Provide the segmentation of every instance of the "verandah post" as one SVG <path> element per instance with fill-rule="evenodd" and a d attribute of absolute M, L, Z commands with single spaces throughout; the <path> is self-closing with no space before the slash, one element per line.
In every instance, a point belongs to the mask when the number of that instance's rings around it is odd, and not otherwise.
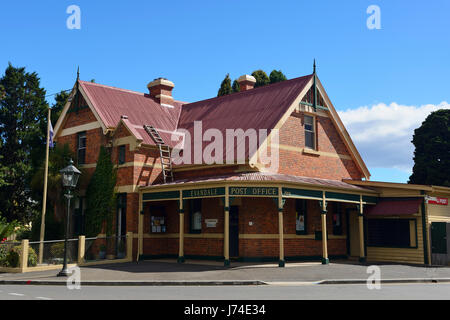
<path fill-rule="evenodd" d="M 327 225 L 326 221 L 327 211 L 327 206 L 325 194 L 325 190 L 323 193 L 323 198 L 321 202 L 321 213 L 322 233 L 322 243 L 323 251 L 322 264 L 329 264 L 328 252 L 327 247 Z"/>
<path fill-rule="evenodd" d="M 225 188 L 225 195 L 224 216 L 224 266 L 229 266 L 230 264 L 229 249 L 229 212 L 230 208 L 229 201 L 229 188 L 227 185 Z"/>
<path fill-rule="evenodd" d="M 179 263 L 183 263 L 185 262 L 184 253 L 184 211 L 182 194 L 182 190 L 180 190 L 179 207 L 179 255 L 177 261 Z"/>
<path fill-rule="evenodd" d="M 359 261 L 361 262 L 365 262 L 366 260 L 365 254 L 364 239 L 364 235 L 363 216 L 363 206 L 362 195 L 360 195 L 359 213 L 358 217 L 359 227 L 359 232 L 360 238 L 359 236 L 360 252 L 360 256 Z"/>
<path fill-rule="evenodd" d="M 283 210 L 284 204 L 283 206 L 282 191 L 282 187 L 278 187 L 278 214 L 279 234 L 279 267 L 283 267 L 285 266 L 284 247 L 284 229 L 283 214 Z"/>

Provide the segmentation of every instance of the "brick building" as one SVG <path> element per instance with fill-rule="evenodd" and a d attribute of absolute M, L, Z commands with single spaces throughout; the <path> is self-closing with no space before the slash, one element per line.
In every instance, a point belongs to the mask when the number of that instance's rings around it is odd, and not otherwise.
<path fill-rule="evenodd" d="M 191 103 L 175 100 L 171 93 L 175 84 L 161 77 L 148 84 L 149 93 L 141 93 L 78 80 L 55 127 L 55 139 L 58 144 L 68 144 L 77 156 L 77 165 L 88 177 L 94 172 L 100 146 L 107 146 L 118 169 L 117 191 L 119 200 L 117 214 L 118 236 L 132 231 L 134 238 L 133 255 L 136 259 L 164 257 L 177 258 L 181 263 L 186 258 L 220 259 L 228 266 L 232 260 L 277 260 L 282 267 L 289 260 L 320 259 L 325 265 L 332 257 L 429 263 L 431 257 L 428 210 L 425 195 L 448 195 L 450 189 L 430 186 L 411 186 L 396 184 L 374 184 L 369 181 L 370 174 L 325 91 L 314 70 L 313 74 L 254 89 L 255 78 L 246 75 L 239 78 L 241 92 Z M 215 145 L 211 153 L 212 136 L 222 135 L 228 137 L 227 130 L 234 130 L 235 136 L 229 142 Z M 77 221 L 81 221 L 85 207 L 85 185 L 81 185 L 76 207 L 81 216 Z M 263 159 L 264 154 L 276 162 L 275 167 Z M 256 147 L 249 142 L 255 135 L 257 139 Z M 174 153 L 183 161 L 176 164 Z"/>

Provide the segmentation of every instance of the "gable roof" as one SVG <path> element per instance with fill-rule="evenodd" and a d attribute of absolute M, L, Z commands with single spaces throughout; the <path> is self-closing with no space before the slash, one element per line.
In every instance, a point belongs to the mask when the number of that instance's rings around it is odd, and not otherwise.
<path fill-rule="evenodd" d="M 186 129 L 190 134 L 191 138 L 191 150 L 193 150 L 194 138 L 194 121 L 198 120 L 202 120 L 202 134 L 209 129 L 218 129 L 224 138 L 226 129 L 241 129 L 245 131 L 248 129 L 255 129 L 257 133 L 262 129 L 272 130 L 280 119 L 286 112 L 294 101 L 312 78 L 312 75 L 301 77 L 245 91 L 205 100 L 183 105 L 178 125 L 178 129 Z M 225 147 L 223 154 L 225 164 L 226 155 L 232 153 L 236 156 L 239 145 L 236 142 L 233 149 Z M 245 155 L 245 160 L 254 155 L 249 153 L 248 144 L 246 144 Z M 210 143 L 208 142 L 203 142 L 203 148 Z"/>
<path fill-rule="evenodd" d="M 291 114 L 313 83 L 314 74 L 309 75 L 245 91 L 190 103 L 174 101 L 173 108 L 160 105 L 147 94 L 89 82 L 78 80 L 79 89 L 103 129 L 104 133 L 116 130 L 121 123 L 125 125 L 136 139 L 146 145 L 157 145 L 144 129 L 144 125 L 151 125 L 157 129 L 163 139 L 169 146 L 173 147 L 179 142 L 171 140 L 171 135 L 182 128 L 191 134 L 191 150 L 193 150 L 194 139 L 194 122 L 202 120 L 202 133 L 209 129 L 217 129 L 224 135 L 226 129 L 242 130 L 253 129 L 258 133 L 259 129 L 266 129 L 269 134 L 272 129 L 279 129 Z M 356 164 L 366 178 L 370 179 L 370 174 L 319 80 L 317 79 L 318 90 L 324 99 L 328 108 L 333 122 Z M 235 160 L 250 160 L 256 154 L 249 154 L 249 144 L 245 144 L 245 159 L 237 159 L 237 151 L 240 146 L 235 143 L 233 149 L 224 144 L 223 156 L 225 162 L 227 155 L 233 152 Z M 56 137 L 70 105 L 69 101 L 64 108 L 60 118 L 55 128 Z M 121 121 L 122 115 L 129 117 L 126 122 Z M 258 141 L 258 146 L 270 139 L 264 141 Z M 204 147 L 210 142 L 202 142 Z M 75 82 L 74 90 L 78 86 Z M 71 96 L 75 95 L 73 89 Z"/>

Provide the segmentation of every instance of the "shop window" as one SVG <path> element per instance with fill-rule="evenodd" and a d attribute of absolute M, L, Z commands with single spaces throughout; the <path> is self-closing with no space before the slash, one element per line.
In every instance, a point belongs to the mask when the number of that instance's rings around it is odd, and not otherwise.
<path fill-rule="evenodd" d="M 86 132 L 79 132 L 77 136 L 77 153 L 78 165 L 82 165 L 85 164 L 86 152 Z"/>
<path fill-rule="evenodd" d="M 415 247 L 417 243 L 415 239 L 416 229 L 416 220 L 404 219 L 368 219 L 368 246 L 381 247 Z"/>
<path fill-rule="evenodd" d="M 314 117 L 312 116 L 305 115 L 304 118 L 305 138 L 305 147 L 311 149 L 315 150 L 315 132 Z"/>
<path fill-rule="evenodd" d="M 125 154 L 126 148 L 125 150 L 125 145 L 122 145 L 118 147 L 118 164 L 121 165 L 125 163 Z"/>
<path fill-rule="evenodd" d="M 342 227 L 342 207 L 341 203 L 335 203 L 334 211 L 332 215 L 333 231 L 333 235 L 342 235 L 343 232 Z"/>
<path fill-rule="evenodd" d="M 190 218 L 190 233 L 201 233 L 202 227 L 202 221 L 201 204 L 202 199 L 193 199 L 192 201 L 191 199 Z"/>
<path fill-rule="evenodd" d="M 296 234 L 299 235 L 303 235 L 307 234 L 307 227 L 306 223 L 307 217 L 307 200 L 301 199 L 296 199 Z"/>

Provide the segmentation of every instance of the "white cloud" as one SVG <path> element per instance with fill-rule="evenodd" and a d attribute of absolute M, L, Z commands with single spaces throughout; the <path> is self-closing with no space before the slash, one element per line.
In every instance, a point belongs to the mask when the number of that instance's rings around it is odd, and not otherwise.
<path fill-rule="evenodd" d="M 409 106 L 392 103 L 388 105 L 381 103 L 369 107 L 365 106 L 338 112 L 355 144 L 368 167 L 394 168 L 409 172 L 412 172 L 414 145 L 411 143 L 413 135 L 415 129 L 419 127 L 429 114 L 434 111 L 441 109 L 450 109 L 450 104 L 446 102 L 442 102 L 438 105 L 429 104 L 420 106 Z"/>

